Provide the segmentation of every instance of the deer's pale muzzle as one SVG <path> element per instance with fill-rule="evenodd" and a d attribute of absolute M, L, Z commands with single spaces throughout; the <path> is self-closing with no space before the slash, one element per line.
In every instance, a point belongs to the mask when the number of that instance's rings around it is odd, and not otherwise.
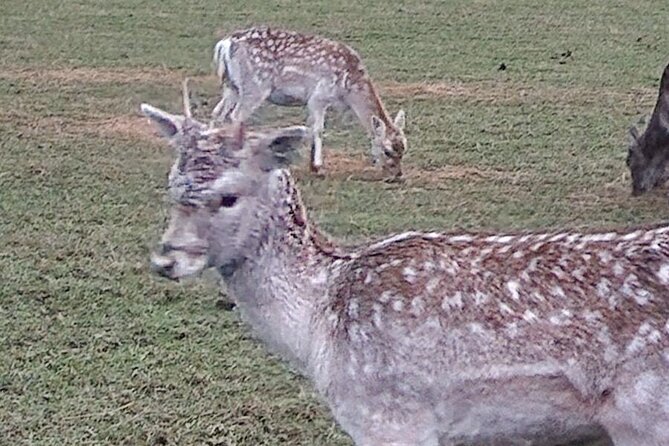
<path fill-rule="evenodd" d="M 191 251 L 165 243 L 160 245 L 158 249 L 151 254 L 151 270 L 160 276 L 174 280 L 181 278 L 198 274 L 202 272 L 208 265 L 208 257 L 206 252 L 198 251 Z"/>

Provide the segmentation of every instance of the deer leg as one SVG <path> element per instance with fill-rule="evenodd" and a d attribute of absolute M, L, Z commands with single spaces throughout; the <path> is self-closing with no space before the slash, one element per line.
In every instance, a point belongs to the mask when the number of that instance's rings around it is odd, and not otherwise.
<path fill-rule="evenodd" d="M 307 105 L 309 112 L 308 124 L 311 128 L 312 135 L 311 156 L 310 160 L 311 166 L 311 171 L 315 173 L 321 173 L 323 164 L 322 134 L 324 127 L 325 114 L 329 104 L 317 97 L 313 97 L 308 101 Z"/>
<path fill-rule="evenodd" d="M 669 445 L 669 396 L 665 393 L 669 385 L 669 376 L 666 371 L 666 365 L 662 364 L 654 371 L 639 373 L 630 373 L 620 379 L 625 383 L 615 390 L 602 415 L 601 423 L 611 438 L 615 446 L 652 446 Z"/>
<path fill-rule="evenodd" d="M 238 99 L 234 107 L 229 114 L 229 120 L 233 122 L 244 122 L 252 115 L 254 111 L 262 105 L 269 96 L 271 92 L 271 89 L 262 89 L 258 88 L 246 90 L 242 88 L 238 93 Z"/>
<path fill-rule="evenodd" d="M 217 121 L 222 121 L 224 122 L 230 119 L 230 114 L 236 105 L 238 101 L 238 95 L 236 90 L 232 87 L 226 85 L 223 89 L 223 93 L 222 98 L 215 107 L 212 112 L 212 120 Z"/>

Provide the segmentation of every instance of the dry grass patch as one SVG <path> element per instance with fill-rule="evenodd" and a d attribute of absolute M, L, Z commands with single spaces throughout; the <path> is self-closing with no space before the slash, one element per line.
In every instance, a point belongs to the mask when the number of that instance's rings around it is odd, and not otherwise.
<path fill-rule="evenodd" d="M 654 88 L 635 88 L 625 91 L 609 87 L 591 88 L 566 88 L 547 85 L 538 85 L 524 84 L 508 80 L 464 82 L 452 80 L 438 82 L 399 83 L 392 81 L 379 82 L 379 87 L 382 95 L 395 98 L 449 98 L 496 104 L 517 105 L 527 103 L 545 103 L 579 105 L 587 105 L 613 101 L 631 106 L 651 103 L 658 93 Z M 0 69 L 0 79 L 15 80 L 28 80 L 42 82 L 56 82 L 65 84 L 78 83 L 154 83 L 179 85 L 186 75 L 197 81 L 216 84 L 214 74 L 193 74 L 186 71 L 163 68 L 97 68 L 79 67 L 49 68 L 15 67 L 10 66 Z"/>
<path fill-rule="evenodd" d="M 430 187 L 430 188 L 450 180 L 457 180 L 466 179 L 472 181 L 500 181 L 517 183 L 528 176 L 495 169 L 483 169 L 472 166 L 443 165 L 436 168 L 428 169 L 404 163 L 404 185 L 410 187 Z M 325 153 L 325 177 L 341 181 L 384 181 L 384 176 L 380 168 L 375 168 L 364 155 L 351 155 L 337 148 L 332 148 Z M 297 177 L 302 178 L 311 176 L 307 159 L 303 160 L 294 170 Z"/>
<path fill-rule="evenodd" d="M 595 89 L 571 88 L 564 88 L 547 85 L 536 86 L 509 81 L 493 81 L 471 82 L 448 81 L 433 83 L 403 83 L 387 82 L 380 84 L 382 94 L 397 98 L 408 97 L 428 99 L 439 98 L 449 98 L 470 100 L 502 105 L 518 105 L 526 103 L 542 103 L 547 102 L 555 104 L 578 105 L 596 104 L 605 101 L 614 101 L 634 105 L 650 103 L 656 98 L 657 93 L 656 89 L 642 88 L 636 88 L 625 92 L 615 89 L 603 87 Z"/>

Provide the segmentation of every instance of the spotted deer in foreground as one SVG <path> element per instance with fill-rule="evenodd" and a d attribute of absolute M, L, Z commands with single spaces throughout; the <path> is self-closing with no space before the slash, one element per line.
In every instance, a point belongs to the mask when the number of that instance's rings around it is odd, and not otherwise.
<path fill-rule="evenodd" d="M 223 97 L 212 112 L 212 121 L 244 121 L 266 101 L 281 106 L 307 106 L 309 115 L 308 120 L 311 131 L 311 170 L 319 173 L 323 166 L 322 135 L 326 111 L 332 106 L 352 109 L 371 138 L 372 146 L 372 160 L 375 165 L 381 164 L 385 172 L 392 179 L 400 179 L 402 175 L 401 161 L 407 145 L 403 129 L 405 124 L 405 113 L 400 109 L 394 120 L 390 118 L 360 57 L 355 50 L 344 44 L 317 36 L 263 27 L 257 27 L 235 32 L 217 43 L 213 52 L 218 77 L 223 85 Z"/>
<path fill-rule="evenodd" d="M 669 159 L 669 63 L 665 68 L 661 77 L 658 98 L 649 122 L 644 132 L 640 135 L 636 126 L 630 129 L 631 140 L 626 161 L 632 177 L 632 195 L 638 196 L 663 183 L 666 164 Z"/>
<path fill-rule="evenodd" d="M 242 317 L 262 340 L 311 380 L 339 423 L 358 446 L 549 445 L 598 439 L 620 446 L 656 446 L 669 445 L 669 224 L 610 230 L 502 233 L 407 232 L 354 247 L 343 247 L 326 237 L 310 220 L 287 166 L 294 148 L 310 134 L 306 127 L 290 127 L 263 134 L 245 130 L 238 122 L 208 128 L 187 116 L 173 115 L 143 103 L 142 110 L 179 150 L 168 180 L 172 204 L 169 225 L 151 259 L 153 271 L 172 280 L 195 275 L 210 267 L 218 270 Z"/>

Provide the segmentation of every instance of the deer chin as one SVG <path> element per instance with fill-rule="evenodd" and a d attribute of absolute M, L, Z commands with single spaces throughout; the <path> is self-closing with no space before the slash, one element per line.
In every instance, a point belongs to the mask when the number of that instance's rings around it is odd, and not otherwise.
<path fill-rule="evenodd" d="M 400 163 L 395 160 L 387 159 L 382 166 L 383 172 L 386 177 L 388 182 L 402 182 L 404 181 L 402 169 Z"/>
<path fill-rule="evenodd" d="M 184 278 L 196 276 L 200 274 L 207 268 L 209 263 L 207 255 L 197 255 L 191 254 L 185 251 L 175 250 L 166 255 L 161 255 L 155 252 L 151 256 L 151 268 L 154 273 L 166 278 L 177 281 Z"/>

